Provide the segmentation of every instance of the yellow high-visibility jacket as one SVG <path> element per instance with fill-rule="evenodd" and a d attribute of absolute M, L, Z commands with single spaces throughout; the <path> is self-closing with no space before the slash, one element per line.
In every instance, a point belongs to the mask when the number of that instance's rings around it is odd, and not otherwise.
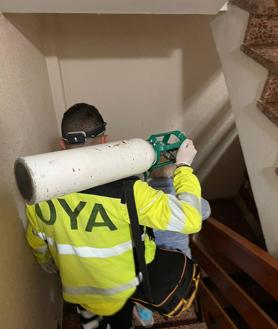
<path fill-rule="evenodd" d="M 111 315 L 119 311 L 134 292 L 139 282 L 135 272 L 129 218 L 127 208 L 122 199 L 123 185 L 123 180 L 121 180 L 78 193 L 74 193 L 27 207 L 28 226 L 27 239 L 34 252 L 38 262 L 42 264 L 47 262 L 53 258 L 59 270 L 63 288 L 63 296 L 66 301 L 78 304 L 98 315 Z M 179 167 L 174 174 L 174 185 L 177 197 L 155 190 L 142 180 L 137 180 L 134 185 L 134 195 L 140 225 L 162 230 L 167 230 L 188 234 L 200 231 L 202 221 L 201 216 L 201 191 L 199 182 L 190 167 Z M 154 241 L 149 238 L 147 234 L 142 234 L 145 245 L 145 254 L 146 262 L 150 263 L 154 258 L 156 247 Z"/>

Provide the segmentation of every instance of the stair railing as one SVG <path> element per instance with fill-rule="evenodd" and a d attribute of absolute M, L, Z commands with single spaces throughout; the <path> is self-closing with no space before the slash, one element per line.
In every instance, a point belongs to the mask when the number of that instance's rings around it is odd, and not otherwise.
<path fill-rule="evenodd" d="M 271 315 L 261 306 L 260 301 L 268 302 L 267 306 L 278 300 L 278 260 L 273 257 L 262 249 L 241 236 L 215 219 L 211 218 L 205 222 L 202 231 L 198 234 L 194 235 L 191 241 L 192 253 L 201 267 L 203 275 L 200 286 L 198 300 L 200 308 L 199 316 L 205 321 L 208 329 L 212 328 L 231 329 L 240 328 L 263 329 L 277 329 L 278 327 Z M 242 282 L 235 279 L 244 275 L 245 280 L 248 280 L 247 287 L 250 291 L 246 290 Z M 257 288 L 255 290 L 250 288 L 250 282 Z M 259 288 L 263 291 L 258 293 Z"/>

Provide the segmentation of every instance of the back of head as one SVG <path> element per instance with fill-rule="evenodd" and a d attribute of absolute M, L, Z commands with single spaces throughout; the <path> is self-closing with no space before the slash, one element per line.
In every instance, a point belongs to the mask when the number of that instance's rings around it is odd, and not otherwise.
<path fill-rule="evenodd" d="M 61 126 L 62 136 L 65 137 L 67 133 L 71 132 L 82 131 L 89 131 L 95 129 L 104 125 L 104 121 L 102 117 L 97 108 L 91 105 L 84 103 L 77 103 L 71 107 L 64 113 Z"/>
<path fill-rule="evenodd" d="M 175 164 L 169 164 L 164 166 L 156 168 L 150 172 L 150 177 L 154 179 L 157 178 L 169 178 L 173 177 L 174 169 L 175 171 L 176 167 Z M 168 161 L 168 159 L 163 155 L 161 155 L 160 162 L 163 163 Z"/>
<path fill-rule="evenodd" d="M 150 177 L 154 179 L 157 178 L 171 178 L 173 177 L 173 173 L 176 167 L 175 165 L 169 165 L 165 166 L 155 169 L 150 173 Z"/>

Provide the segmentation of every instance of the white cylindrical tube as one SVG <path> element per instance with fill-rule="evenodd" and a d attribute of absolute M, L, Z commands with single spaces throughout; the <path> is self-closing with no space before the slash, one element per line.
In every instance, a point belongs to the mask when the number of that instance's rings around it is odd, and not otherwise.
<path fill-rule="evenodd" d="M 15 174 L 18 187 L 23 197 L 27 203 L 32 204 L 47 200 L 70 193 L 80 191 L 134 175 L 142 173 L 148 170 L 156 160 L 155 152 L 151 144 L 142 139 L 132 139 L 103 144 L 77 148 L 18 158 L 15 163 Z"/>

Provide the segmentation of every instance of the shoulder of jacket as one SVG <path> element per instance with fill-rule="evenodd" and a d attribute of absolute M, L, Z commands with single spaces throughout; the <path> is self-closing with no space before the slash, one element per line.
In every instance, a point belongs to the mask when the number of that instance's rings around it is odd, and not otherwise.
<path fill-rule="evenodd" d="M 136 182 L 137 180 L 141 181 L 138 177 L 134 176 L 119 180 L 109 183 L 95 187 L 80 192 L 78 193 L 87 194 L 102 196 L 121 199 L 122 197 L 125 182 L 129 181 Z"/>

